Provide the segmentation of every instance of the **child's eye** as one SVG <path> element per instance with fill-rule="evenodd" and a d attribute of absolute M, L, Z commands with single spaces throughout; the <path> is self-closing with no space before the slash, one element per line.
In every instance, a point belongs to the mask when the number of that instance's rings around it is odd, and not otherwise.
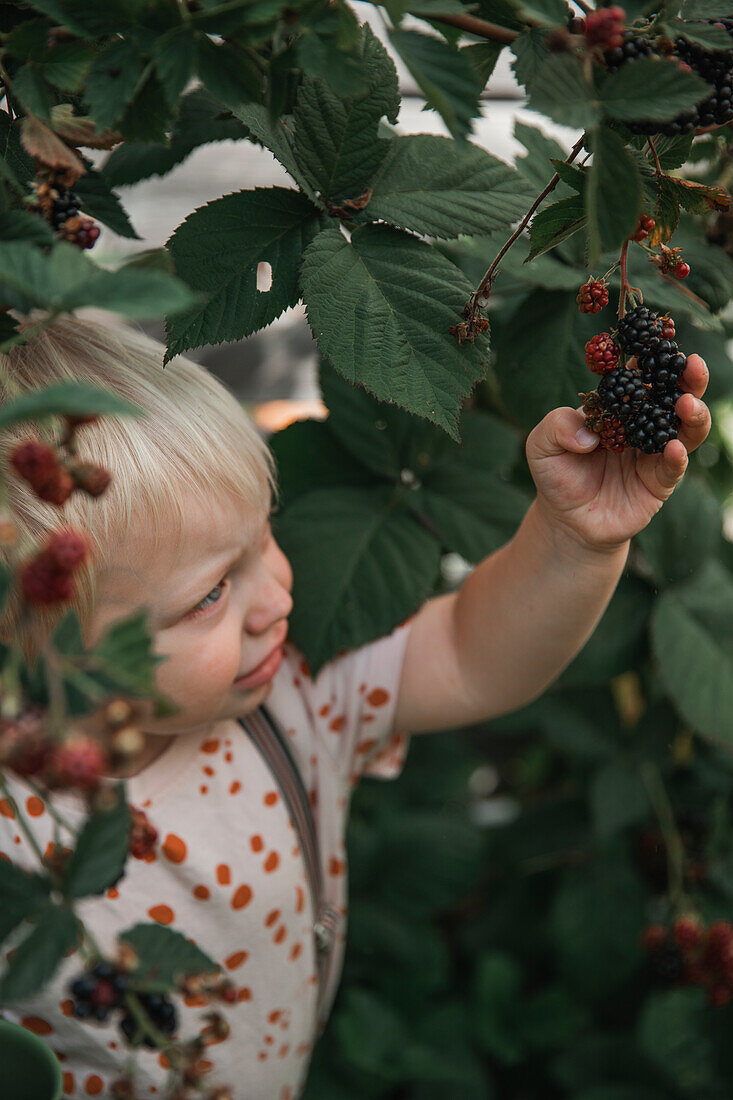
<path fill-rule="evenodd" d="M 220 601 L 224 589 L 225 581 L 223 580 L 218 584 L 189 612 L 187 617 L 194 618 L 204 613 L 211 607 Z"/>

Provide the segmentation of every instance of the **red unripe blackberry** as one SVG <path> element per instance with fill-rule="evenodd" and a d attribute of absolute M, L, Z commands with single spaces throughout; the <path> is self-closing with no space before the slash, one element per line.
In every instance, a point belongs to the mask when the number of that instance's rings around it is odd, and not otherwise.
<path fill-rule="evenodd" d="M 36 605 L 49 605 L 70 600 L 73 596 L 75 588 L 72 574 L 66 571 L 61 571 L 44 551 L 34 558 L 20 566 L 17 574 L 23 598 L 29 603 Z"/>
<path fill-rule="evenodd" d="M 721 961 L 730 957 L 733 940 L 733 928 L 729 922 L 723 920 L 719 920 L 711 924 L 708 930 L 707 953 L 710 958 Z"/>
<path fill-rule="evenodd" d="M 610 333 L 603 332 L 595 335 L 585 344 L 585 360 L 588 367 L 591 371 L 599 375 L 605 374 L 617 366 L 619 358 L 619 349 Z"/>
<path fill-rule="evenodd" d="M 674 271 L 675 277 L 681 280 L 687 278 L 691 271 L 689 264 L 683 261 L 678 261 L 675 266 Z"/>
<path fill-rule="evenodd" d="M 608 289 L 603 281 L 593 280 L 588 280 L 580 289 L 576 298 L 581 313 L 590 314 L 594 314 L 600 312 L 608 303 L 609 298 Z"/>
<path fill-rule="evenodd" d="M 0 719 L 0 767 L 9 767 L 20 776 L 32 776 L 41 771 L 45 764 L 51 747 L 43 722 L 43 711 L 40 707 L 32 705 L 15 718 Z"/>
<path fill-rule="evenodd" d="M 646 239 L 651 231 L 655 226 L 655 220 L 649 216 L 645 215 L 642 215 L 639 221 L 636 231 L 631 239 L 637 242 L 641 242 L 642 240 Z"/>
<path fill-rule="evenodd" d="M 612 49 L 622 47 L 624 39 L 625 10 L 620 7 L 612 6 L 587 13 L 585 19 L 585 35 L 587 43 L 591 47 L 598 45 L 606 49 Z"/>
<path fill-rule="evenodd" d="M 620 418 L 615 416 L 611 416 L 604 420 L 599 432 L 600 447 L 605 450 L 609 450 L 618 453 L 622 452 L 626 447 L 626 437 L 624 425 Z"/>
<path fill-rule="evenodd" d="M 100 231 L 93 219 L 77 214 L 67 219 L 60 230 L 60 234 L 71 243 L 82 249 L 90 249 L 99 237 Z"/>
<path fill-rule="evenodd" d="M 730 1002 L 733 992 L 728 985 L 721 983 L 717 983 L 708 988 L 708 999 L 710 1004 L 715 1007 L 723 1007 Z"/>
<path fill-rule="evenodd" d="M 683 917 L 676 920 L 672 930 L 674 938 L 679 947 L 684 950 L 688 950 L 696 946 L 701 942 L 703 929 L 699 922 L 693 917 Z"/>
<path fill-rule="evenodd" d="M 659 924 L 649 925 L 644 931 L 642 941 L 644 949 L 648 951 L 655 951 L 665 943 L 667 939 L 668 931 L 665 927 Z"/>
<path fill-rule="evenodd" d="M 68 736 L 65 741 L 55 747 L 50 756 L 47 772 L 49 786 L 66 788 L 70 787 L 90 791 L 97 787 L 100 777 L 108 767 L 108 754 L 99 741 L 79 731 Z"/>
<path fill-rule="evenodd" d="M 136 859 L 144 859 L 153 852 L 155 844 L 158 838 L 158 832 L 142 810 L 129 806 L 132 818 L 132 828 L 130 838 L 130 852 Z"/>
<path fill-rule="evenodd" d="M 55 449 L 46 444 L 39 441 L 28 439 L 16 445 L 10 453 L 10 462 L 17 474 L 29 483 L 33 489 L 43 485 L 55 475 L 59 465 L 59 459 Z"/>
<path fill-rule="evenodd" d="M 68 528 L 54 533 L 49 540 L 46 546 L 46 552 L 59 569 L 66 572 L 71 572 L 84 562 L 88 555 L 89 549 L 88 543 L 84 535 L 73 529 Z"/>
<path fill-rule="evenodd" d="M 70 472 L 75 486 L 93 497 L 97 497 L 104 493 L 112 479 L 112 475 L 103 467 L 90 463 L 81 463 L 72 465 Z"/>

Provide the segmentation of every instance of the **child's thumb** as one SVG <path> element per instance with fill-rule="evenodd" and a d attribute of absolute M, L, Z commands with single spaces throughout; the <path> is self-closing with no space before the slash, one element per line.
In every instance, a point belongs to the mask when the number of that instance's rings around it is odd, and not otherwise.
<path fill-rule="evenodd" d="M 558 456 L 568 451 L 578 453 L 591 452 L 599 442 L 599 435 L 585 428 L 585 415 L 581 406 L 578 410 L 567 407 L 557 408 L 546 415 L 528 436 L 526 447 L 528 459 L 540 459 Z"/>

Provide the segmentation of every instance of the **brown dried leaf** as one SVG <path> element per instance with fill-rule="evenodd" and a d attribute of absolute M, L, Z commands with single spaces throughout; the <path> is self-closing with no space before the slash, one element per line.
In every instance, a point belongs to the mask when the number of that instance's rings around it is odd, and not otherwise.
<path fill-rule="evenodd" d="M 107 130 L 98 133 L 94 122 L 86 116 L 74 116 L 72 104 L 60 104 L 51 108 L 51 123 L 54 131 L 61 137 L 75 145 L 92 148 L 109 149 L 122 141 L 122 135 L 115 131 Z"/>
<path fill-rule="evenodd" d="M 37 160 L 57 171 L 64 170 L 72 183 L 87 171 L 76 153 L 71 149 L 49 128 L 33 116 L 25 116 L 21 122 L 21 142 L 26 151 Z"/>
<path fill-rule="evenodd" d="M 727 211 L 731 203 L 731 198 L 724 188 L 711 186 L 690 180 L 674 177 L 674 184 L 692 198 L 702 200 L 707 210 Z"/>

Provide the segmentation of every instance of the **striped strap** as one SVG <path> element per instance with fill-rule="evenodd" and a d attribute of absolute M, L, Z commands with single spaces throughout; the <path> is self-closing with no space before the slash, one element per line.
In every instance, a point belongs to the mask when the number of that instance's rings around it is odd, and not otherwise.
<path fill-rule="evenodd" d="M 325 900 L 318 838 L 310 802 L 299 770 L 285 736 L 279 725 L 265 706 L 261 705 L 256 711 L 238 720 L 263 755 L 277 781 L 299 837 L 310 884 L 313 909 L 313 927 L 319 976 L 319 1010 L 325 996 L 335 935 L 340 923 L 340 914 Z"/>

